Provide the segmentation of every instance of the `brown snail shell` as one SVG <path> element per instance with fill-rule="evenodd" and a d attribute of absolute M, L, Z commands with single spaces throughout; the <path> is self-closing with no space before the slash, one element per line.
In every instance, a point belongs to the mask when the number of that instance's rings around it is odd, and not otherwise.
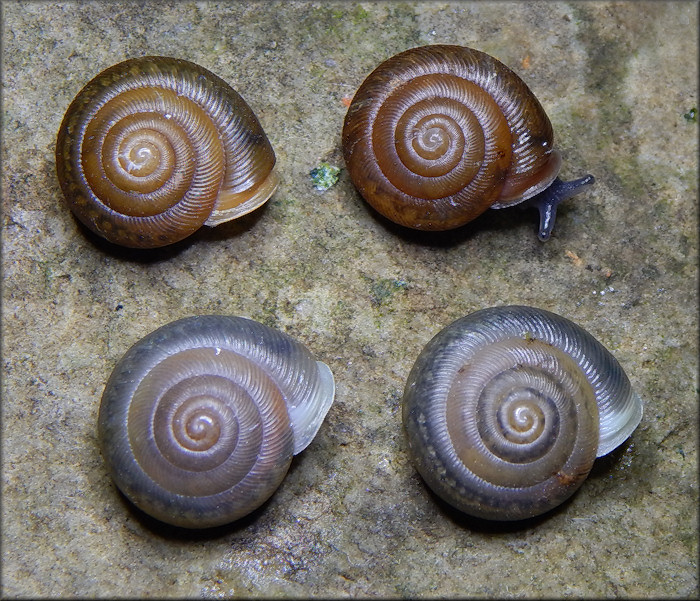
<path fill-rule="evenodd" d="M 545 513 L 572 495 L 586 478 L 596 457 L 609 453 L 629 437 L 640 422 L 644 406 L 618 362 L 593 336 L 566 318 L 544 310 L 522 306 L 485 308 L 455 321 L 436 335 L 422 351 L 408 377 L 403 400 L 403 422 L 409 445 L 409 453 L 420 474 L 433 491 L 456 508 L 472 516 L 496 520 L 517 520 Z"/>
<path fill-rule="evenodd" d="M 185 238 L 204 225 L 213 226 L 248 213 L 266 202 L 278 186 L 274 152 L 257 118 L 241 96 L 220 78 L 202 67 L 188 61 L 165 57 L 149 56 L 124 61 L 100 73 L 81 90 L 69 107 L 59 130 L 56 149 L 56 163 L 58 178 L 68 206 L 80 221 L 100 236 L 123 246 L 149 248 L 167 245 Z"/>
<path fill-rule="evenodd" d="M 163 326 L 136 343 L 116 365 L 103 392 L 98 421 L 98 434 L 103 456 L 119 489 L 139 508 L 163 522 L 187 528 L 204 528 L 232 522 L 259 507 L 278 488 L 295 454 L 300 453 L 314 438 L 334 399 L 334 380 L 329 367 L 315 360 L 305 346 L 280 331 L 241 317 L 210 315 L 181 319 Z"/>
<path fill-rule="evenodd" d="M 353 98 L 345 119 L 342 138 L 345 161 L 352 181 L 367 202 L 387 218 L 401 225 L 421 230 L 446 230 L 462 226 L 490 208 L 503 208 L 529 200 L 541 211 L 540 239 L 547 239 L 552 229 L 557 204 L 593 183 L 592 175 L 573 182 L 563 182 L 557 177 L 561 164 L 561 155 L 553 146 L 553 128 L 540 103 L 524 82 L 510 69 L 491 56 L 470 48 L 447 45 L 435 45 L 409 49 L 380 64 L 364 81 Z"/>

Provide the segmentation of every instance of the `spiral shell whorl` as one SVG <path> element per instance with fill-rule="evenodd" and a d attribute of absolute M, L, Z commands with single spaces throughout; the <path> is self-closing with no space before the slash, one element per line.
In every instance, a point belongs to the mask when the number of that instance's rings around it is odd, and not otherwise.
<path fill-rule="evenodd" d="M 326 365 L 316 362 L 307 349 L 287 335 L 247 319 L 223 316 L 203 316 L 180 320 L 160 328 L 133 346 L 116 366 L 104 391 L 99 418 L 99 433 L 102 450 L 117 485 L 137 506 L 162 521 L 185 527 L 207 527 L 230 522 L 254 510 L 276 490 L 287 471 L 293 454 L 300 452 L 313 439 L 334 398 L 333 378 Z"/>
<path fill-rule="evenodd" d="M 403 418 L 412 458 L 423 478 L 440 496 L 466 513 L 491 519 L 512 520 L 544 513 L 570 496 L 584 480 L 597 456 L 605 454 L 630 435 L 641 419 L 642 405 L 617 361 L 592 336 L 568 320 L 540 309 L 514 306 L 481 310 L 453 323 L 437 335 L 422 352 L 410 374 L 404 396 Z"/>
<path fill-rule="evenodd" d="M 357 91 L 346 117 L 343 132 L 343 144 L 345 159 L 351 178 L 365 199 L 381 213 L 395 222 L 418 229 L 450 229 L 467 223 L 490 207 L 498 208 L 521 202 L 546 188 L 556 177 L 560 164 L 559 153 L 552 149 L 552 126 L 540 104 L 521 79 L 493 57 L 472 49 L 456 46 L 435 45 L 411 49 L 388 59 L 370 74 Z"/>
<path fill-rule="evenodd" d="M 172 243 L 188 236 L 204 224 L 213 225 L 252 211 L 266 201 L 277 186 L 277 176 L 273 169 L 275 156 L 258 120 L 240 95 L 217 76 L 194 63 L 166 57 L 144 57 L 125 61 L 102 72 L 84 87 L 69 108 L 59 131 L 56 150 L 57 172 L 68 206 L 85 225 L 112 242 L 133 247 L 154 247 Z"/>

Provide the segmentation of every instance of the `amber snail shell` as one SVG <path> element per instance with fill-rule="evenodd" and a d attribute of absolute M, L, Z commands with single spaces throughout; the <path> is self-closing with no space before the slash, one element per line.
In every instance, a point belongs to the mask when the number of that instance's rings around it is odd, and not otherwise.
<path fill-rule="evenodd" d="M 98 420 L 98 434 L 102 452 L 117 487 L 140 509 L 163 522 L 186 528 L 203 528 L 229 523 L 253 511 L 274 493 L 288 470 L 293 455 L 300 453 L 314 439 L 334 399 L 334 379 L 328 366 L 315 360 L 306 347 L 282 332 L 242 317 L 212 315 L 184 318 L 161 327 L 135 344 L 115 366 L 102 396 Z"/>
<path fill-rule="evenodd" d="M 105 70 L 87 84 L 69 106 L 58 133 L 56 151 L 57 174 L 67 205 L 79 220 L 94 232 L 112 242 L 123 246 L 146 248 L 159 247 L 182 240 L 204 225 L 212 226 L 244 215 L 264 204 L 274 192 L 279 182 L 275 169 L 275 154 L 257 118 L 241 96 L 222 79 L 200 66 L 187 61 L 166 57 L 148 56 L 124 61 Z"/>
<path fill-rule="evenodd" d="M 364 81 L 354 96 L 345 119 L 342 137 L 344 157 L 351 180 L 367 202 L 388 219 L 406 227 L 422 230 L 446 230 L 459 227 L 473 220 L 489 208 L 504 208 L 529 200 L 541 211 L 540 239 L 547 240 L 553 227 L 556 205 L 593 183 L 591 175 L 572 182 L 563 182 L 557 178 L 561 164 L 561 154 L 553 147 L 553 128 L 542 106 L 528 87 L 513 71 L 488 54 L 466 47 L 447 45 L 434 45 L 409 49 L 383 62 Z"/>
<path fill-rule="evenodd" d="M 620 365 L 605 347 L 581 327 L 554 313 L 527 306 L 505 306 L 481 310 L 457 320 L 440 332 L 424 348 L 409 375 L 403 399 L 403 422 L 409 445 L 409 453 L 419 473 L 434 492 L 456 508 L 472 516 L 494 520 L 519 520 L 545 513 L 571 496 L 586 478 L 596 457 L 609 453 L 629 437 L 642 419 L 643 405 Z"/>

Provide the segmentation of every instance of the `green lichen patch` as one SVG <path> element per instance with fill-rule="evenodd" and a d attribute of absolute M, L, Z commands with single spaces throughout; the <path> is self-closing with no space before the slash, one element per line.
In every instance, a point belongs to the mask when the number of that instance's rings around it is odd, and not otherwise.
<path fill-rule="evenodd" d="M 318 167 L 315 168 L 310 171 L 310 176 L 315 188 L 318 190 L 324 191 L 336 184 L 339 178 L 340 168 L 332 165 L 326 162 L 321 162 Z"/>
<path fill-rule="evenodd" d="M 375 307 L 384 304 L 391 298 L 393 294 L 400 290 L 407 290 L 407 283 L 403 280 L 399 280 L 388 278 L 381 278 L 372 282 L 370 288 L 370 294 L 372 303 Z"/>

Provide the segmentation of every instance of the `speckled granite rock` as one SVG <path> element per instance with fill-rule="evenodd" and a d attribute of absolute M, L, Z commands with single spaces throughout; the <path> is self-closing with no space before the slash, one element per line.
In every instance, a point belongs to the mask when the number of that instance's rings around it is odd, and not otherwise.
<path fill-rule="evenodd" d="M 3 213 L 2 596 L 49 596 L 533 596 L 697 597 L 697 247 L 697 124 L 689 111 L 697 105 L 697 7 L 696 3 L 277 2 L 156 4 L 5 2 L 3 9 Z M 530 304 L 558 312 L 588 329 L 615 354 L 648 404 L 642 425 L 618 452 L 597 461 L 587 482 L 565 506 L 540 519 L 506 526 L 468 520 L 431 495 L 408 461 L 400 420 L 402 387 L 419 350 L 443 326 L 476 308 L 511 303 Z M 248 518 L 214 532 L 181 533 L 138 513 L 116 490 L 97 451 L 96 420 L 99 397 L 115 361 L 140 337 L 172 319 L 202 312 L 248 316 L 296 336 L 335 371 L 338 397 L 314 443 L 293 462 L 291 471 L 273 498 Z M 518 71 L 550 114 L 564 159 L 563 177 L 592 172 L 598 180 L 593 191 L 562 206 L 551 242 L 537 241 L 535 212 L 513 210 L 484 215 L 458 232 L 425 236 L 390 225 L 367 208 L 342 170 L 337 184 L 320 192 L 308 174 L 323 162 L 342 168 L 340 132 L 348 98 L 380 61 L 408 47 L 431 43 L 457 43 L 485 50 Z M 234 223 L 201 231 L 177 246 L 148 253 L 116 249 L 87 234 L 64 208 L 54 171 L 55 136 L 66 108 L 79 89 L 100 70 L 124 58 L 160 53 L 195 61 L 230 82 L 256 111 L 277 153 L 283 184 L 266 207 Z"/>

